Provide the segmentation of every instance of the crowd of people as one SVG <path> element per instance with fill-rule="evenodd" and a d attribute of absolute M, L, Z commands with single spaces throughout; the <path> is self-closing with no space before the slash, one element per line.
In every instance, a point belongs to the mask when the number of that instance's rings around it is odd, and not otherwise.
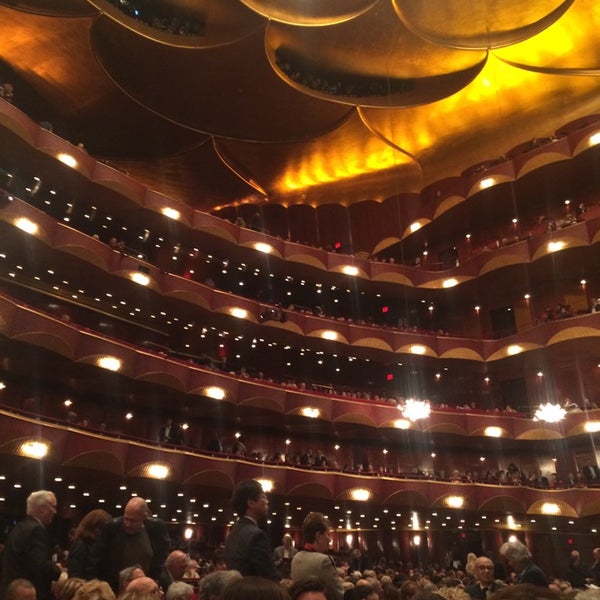
<path fill-rule="evenodd" d="M 389 561 L 382 557 L 373 566 L 357 546 L 347 555 L 333 555 L 330 550 L 332 527 L 326 516 L 319 512 L 308 512 L 302 524 L 302 545 L 296 548 L 289 532 L 284 535 L 281 545 L 272 550 L 268 535 L 262 527 L 269 513 L 268 499 L 258 480 L 247 480 L 237 483 L 232 496 L 232 507 L 238 518 L 222 546 L 214 551 L 212 560 L 199 569 L 200 562 L 183 549 L 173 546 L 165 522 L 151 516 L 145 500 L 133 496 L 125 506 L 123 515 L 115 518 L 103 510 L 96 509 L 84 516 L 74 531 L 69 551 L 57 557 L 46 529 L 57 512 L 57 499 L 53 491 L 41 490 L 31 493 L 27 499 L 27 516 L 7 534 L 0 569 L 0 597 L 4 600 L 202 600 L 404 600 L 596 600 L 600 597 L 600 548 L 594 549 L 589 563 L 574 549 L 559 577 L 547 574 L 536 564 L 528 546 L 512 539 L 502 544 L 496 558 L 490 551 L 480 556 L 469 553 L 464 564 L 454 559 L 450 550 L 442 563 L 425 566 Z"/>

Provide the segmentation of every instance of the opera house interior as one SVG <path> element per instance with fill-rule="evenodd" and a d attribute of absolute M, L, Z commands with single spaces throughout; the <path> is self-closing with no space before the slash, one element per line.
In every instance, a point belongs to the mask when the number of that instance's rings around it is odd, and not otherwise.
<path fill-rule="evenodd" d="M 222 543 L 234 518 L 228 499 L 237 480 L 259 478 L 269 492 L 272 544 L 288 530 L 299 544 L 302 519 L 310 509 L 325 512 L 334 526 L 333 551 L 342 554 L 357 546 L 370 555 L 423 564 L 497 549 L 512 535 L 527 543 L 539 564 L 552 572 L 574 548 L 588 556 L 599 545 L 600 311 L 600 5 L 592 0 L 477 0 L 328 0 L 0 0 L 0 521 L 3 533 L 24 512 L 25 496 L 34 489 L 52 489 L 60 503 L 55 535 L 62 540 L 86 511 L 100 507 L 118 516 L 130 495 L 142 495 L 177 536 L 208 550 Z"/>

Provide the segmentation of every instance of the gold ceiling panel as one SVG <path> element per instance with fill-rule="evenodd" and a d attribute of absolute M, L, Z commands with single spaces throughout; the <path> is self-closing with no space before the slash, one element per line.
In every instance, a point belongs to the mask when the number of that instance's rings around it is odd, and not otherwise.
<path fill-rule="evenodd" d="M 301 26 L 306 25 L 314 26 L 331 25 L 349 20 L 366 11 L 380 0 L 328 0 L 324 2 L 306 2 L 306 0 L 241 0 L 241 2 L 256 12 L 272 20 Z"/>
<path fill-rule="evenodd" d="M 496 50 L 495 54 L 501 59 L 533 69 L 542 69 L 559 73 L 592 74 L 600 72 L 600 38 L 598 34 L 598 22 L 600 22 L 600 4 L 595 0 L 578 0 L 564 15 L 561 19 L 534 37 L 508 47 Z"/>
<path fill-rule="evenodd" d="M 430 0 L 426 2 L 416 2 L 412 0 L 392 0 L 396 11 L 404 23 L 418 35 L 431 42 L 450 47 L 469 49 L 489 49 L 513 44 L 537 34 L 562 16 L 572 4 L 574 0 L 535 0 L 525 3 L 519 0 L 504 0 L 500 3 L 495 0 Z"/>

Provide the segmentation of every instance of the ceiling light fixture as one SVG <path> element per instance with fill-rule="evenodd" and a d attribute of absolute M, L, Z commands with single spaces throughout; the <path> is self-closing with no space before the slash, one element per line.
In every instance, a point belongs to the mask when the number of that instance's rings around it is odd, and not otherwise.
<path fill-rule="evenodd" d="M 566 414 L 566 410 L 559 405 L 548 402 L 540 404 L 534 415 L 534 421 L 543 421 L 549 423 L 556 423 L 562 421 Z"/>
<path fill-rule="evenodd" d="M 363 488 L 355 488 L 350 491 L 350 496 L 352 500 L 363 502 L 368 501 L 372 495 L 370 490 Z"/>
<path fill-rule="evenodd" d="M 398 409 L 401 411 L 404 418 L 414 422 L 415 421 L 427 418 L 430 416 L 431 411 L 430 402 L 412 399 L 406 399 L 402 404 L 398 405 Z"/>
<path fill-rule="evenodd" d="M 38 225 L 34 222 L 29 219 L 24 217 L 20 217 L 15 220 L 14 223 L 15 226 L 25 232 L 32 235 L 36 234 L 38 231 Z"/>
<path fill-rule="evenodd" d="M 225 395 L 225 390 L 217 386 L 211 386 L 204 388 L 204 394 L 209 397 L 215 399 L 220 400 L 224 399 Z"/>
<path fill-rule="evenodd" d="M 181 215 L 181 214 L 178 210 L 168 207 L 164 207 L 161 209 L 161 213 L 165 216 L 171 219 L 175 220 L 179 220 Z"/>
<path fill-rule="evenodd" d="M 24 456 L 37 459 L 41 459 L 45 457 L 48 453 L 49 449 L 49 445 L 47 443 L 33 440 L 29 440 L 22 443 L 19 449 L 19 453 Z"/>
<path fill-rule="evenodd" d="M 103 356 L 97 359 L 96 365 L 100 367 L 114 372 L 119 371 L 122 365 L 122 361 L 118 358 L 113 356 L 107 355 L 108 356 Z"/>

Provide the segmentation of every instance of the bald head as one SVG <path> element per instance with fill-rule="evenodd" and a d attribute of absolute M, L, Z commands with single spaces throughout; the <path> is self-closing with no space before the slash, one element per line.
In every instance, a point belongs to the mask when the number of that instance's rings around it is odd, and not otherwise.
<path fill-rule="evenodd" d="M 134 579 L 127 585 L 126 590 L 128 592 L 155 593 L 158 591 L 158 585 L 156 581 L 146 576 Z"/>
<path fill-rule="evenodd" d="M 123 528 L 126 534 L 131 535 L 139 533 L 144 527 L 144 520 L 149 516 L 149 512 L 147 504 L 141 497 L 134 497 L 128 501 L 125 507 L 123 518 Z"/>
<path fill-rule="evenodd" d="M 166 558 L 165 565 L 171 576 L 176 581 L 183 579 L 188 562 L 188 558 L 186 554 L 179 550 L 173 550 Z"/>
<path fill-rule="evenodd" d="M 484 556 L 479 556 L 474 562 L 474 574 L 477 580 L 485 587 L 492 583 L 494 579 L 494 565 L 492 560 Z"/>

